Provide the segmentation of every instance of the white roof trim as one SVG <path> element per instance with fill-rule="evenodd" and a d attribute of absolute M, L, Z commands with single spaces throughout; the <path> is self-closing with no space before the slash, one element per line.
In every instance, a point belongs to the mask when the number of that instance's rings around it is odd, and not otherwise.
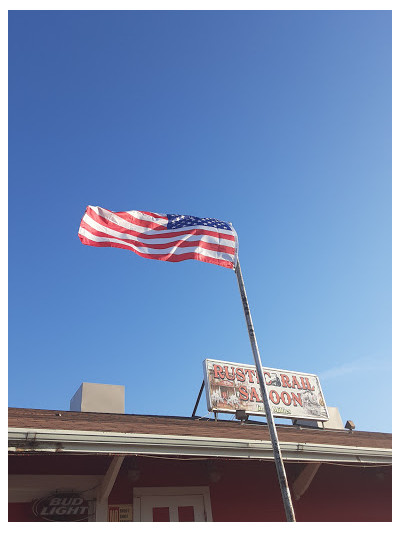
<path fill-rule="evenodd" d="M 221 457 L 274 460 L 271 442 L 266 440 L 225 439 L 227 438 L 149 434 L 45 429 L 29 428 L 9 428 L 9 452 L 24 452 L 33 451 L 67 453 L 139 454 L 154 455 L 178 455 L 198 457 Z M 361 464 L 372 463 L 390 464 L 392 460 L 392 449 L 320 444 L 305 442 L 287 442 L 279 441 L 283 459 L 287 461 L 324 462 L 356 462 Z"/>

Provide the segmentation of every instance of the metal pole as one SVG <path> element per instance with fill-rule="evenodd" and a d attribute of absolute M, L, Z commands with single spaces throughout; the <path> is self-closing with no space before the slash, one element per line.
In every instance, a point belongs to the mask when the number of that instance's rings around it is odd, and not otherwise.
<path fill-rule="evenodd" d="M 296 521 L 290 493 L 278 439 L 275 423 L 270 408 L 260 356 L 253 325 L 244 284 L 239 261 L 238 258 L 235 270 L 237 278 L 247 325 L 250 340 L 254 359 L 259 379 L 260 386 L 267 419 L 276 468 L 286 515 L 287 522 L 294 522 Z"/>

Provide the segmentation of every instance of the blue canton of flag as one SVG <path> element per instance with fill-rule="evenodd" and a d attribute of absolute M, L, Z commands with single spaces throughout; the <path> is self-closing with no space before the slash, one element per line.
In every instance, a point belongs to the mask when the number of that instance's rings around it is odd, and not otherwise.
<path fill-rule="evenodd" d="M 184 227 L 193 226 L 206 226 L 213 227 L 219 229 L 223 229 L 231 231 L 231 226 L 225 222 L 212 218 L 201 218 L 193 216 L 172 214 L 167 214 L 168 220 L 167 229 L 176 229 Z"/>

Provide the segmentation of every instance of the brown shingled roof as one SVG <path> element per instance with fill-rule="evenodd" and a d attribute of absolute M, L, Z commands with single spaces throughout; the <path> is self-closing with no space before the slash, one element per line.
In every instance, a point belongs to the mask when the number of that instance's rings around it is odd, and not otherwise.
<path fill-rule="evenodd" d="M 241 424 L 237 421 L 217 420 L 219 421 L 194 418 L 138 415 L 64 411 L 17 408 L 9 408 L 9 428 L 54 429 L 149 434 L 190 436 L 255 440 L 269 440 L 269 433 L 266 424 L 253 422 Z M 281 442 L 292 442 L 380 448 L 391 449 L 392 445 L 392 436 L 388 433 L 304 428 L 283 425 L 277 426 L 278 436 Z"/>

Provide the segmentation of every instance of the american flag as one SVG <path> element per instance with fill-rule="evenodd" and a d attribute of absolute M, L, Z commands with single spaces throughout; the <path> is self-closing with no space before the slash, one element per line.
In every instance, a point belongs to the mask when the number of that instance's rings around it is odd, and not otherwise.
<path fill-rule="evenodd" d="M 97 206 L 88 206 L 81 222 L 78 234 L 82 244 L 100 247 L 112 247 L 128 249 L 142 257 L 166 261 L 177 262 L 193 259 L 234 269 L 236 265 L 238 244 L 236 231 L 230 223 L 211 218 L 201 218 L 194 216 L 171 214 L 162 214 L 140 211 L 113 212 Z"/>

